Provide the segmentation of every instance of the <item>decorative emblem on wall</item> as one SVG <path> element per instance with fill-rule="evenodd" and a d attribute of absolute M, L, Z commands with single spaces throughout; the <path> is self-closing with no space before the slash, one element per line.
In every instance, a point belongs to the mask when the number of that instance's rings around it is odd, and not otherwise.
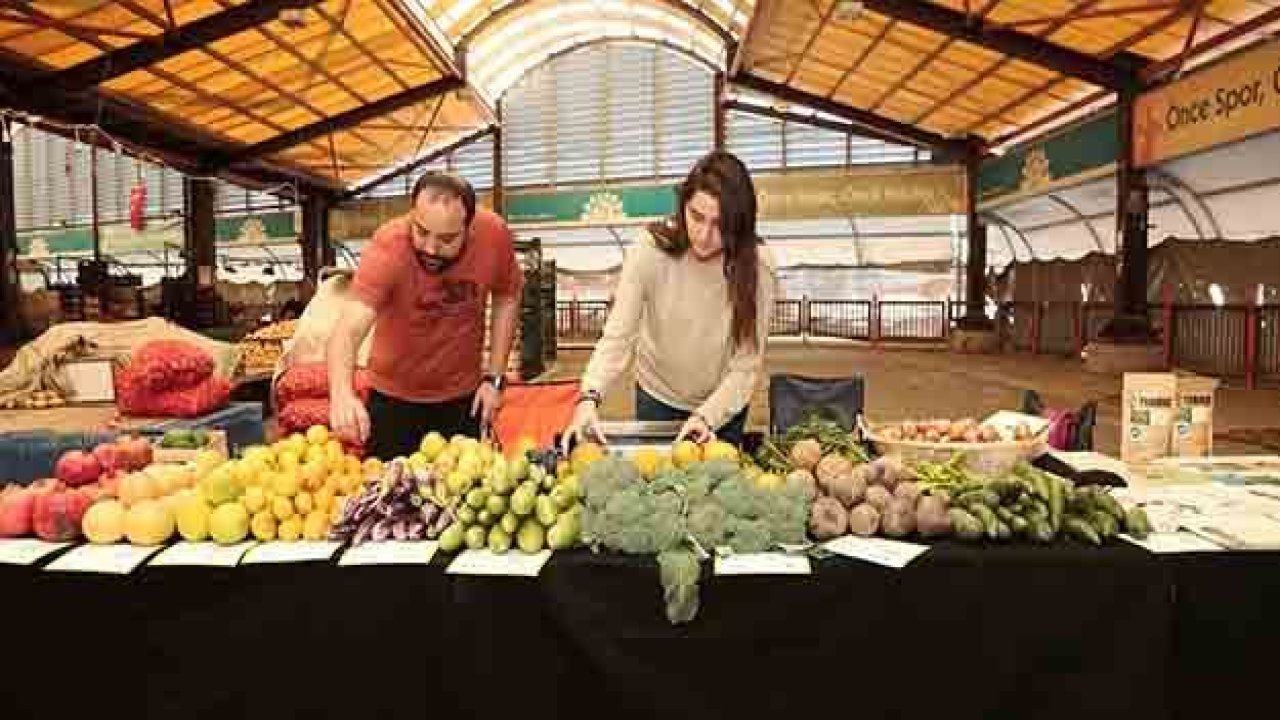
<path fill-rule="evenodd" d="M 610 192 L 602 192 L 591 195 L 584 205 L 580 219 L 587 222 L 596 222 L 622 220 L 626 218 L 622 200 L 618 194 Z"/>
<path fill-rule="evenodd" d="M 1053 179 L 1050 169 L 1049 160 L 1043 147 L 1036 147 L 1027 152 L 1022 167 L 1019 189 L 1025 191 L 1038 189 L 1051 183 Z"/>
<path fill-rule="evenodd" d="M 238 243 L 260 243 L 268 240 L 265 223 L 259 218 L 253 217 L 245 220 L 241 225 L 238 233 L 234 241 Z"/>

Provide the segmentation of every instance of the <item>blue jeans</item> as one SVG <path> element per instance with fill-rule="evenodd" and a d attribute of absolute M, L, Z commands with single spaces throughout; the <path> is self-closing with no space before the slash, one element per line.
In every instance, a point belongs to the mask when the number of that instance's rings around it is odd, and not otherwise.
<path fill-rule="evenodd" d="M 687 420 L 692 413 L 669 405 L 653 397 L 637 384 L 635 398 L 635 411 L 637 420 L 647 422 L 682 421 Z M 735 445 L 741 445 L 745 432 L 745 427 L 749 408 L 744 408 L 719 428 L 714 428 L 717 438 Z"/>

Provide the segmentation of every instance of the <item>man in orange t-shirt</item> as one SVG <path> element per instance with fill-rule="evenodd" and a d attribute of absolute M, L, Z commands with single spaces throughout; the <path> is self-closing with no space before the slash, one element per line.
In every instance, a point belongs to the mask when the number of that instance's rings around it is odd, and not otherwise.
<path fill-rule="evenodd" d="M 476 207 L 475 192 L 464 179 L 441 173 L 429 173 L 420 178 L 413 189 L 410 214 L 384 223 L 364 247 L 351 289 L 352 301 L 344 311 L 329 341 L 330 426 L 339 437 L 365 443 L 369 455 L 385 459 L 412 454 L 426 433 L 435 429 L 446 437 L 459 433 L 475 436 L 491 422 L 501 404 L 503 374 L 515 334 L 523 277 L 514 253 L 512 234 L 500 216 Z M 371 327 L 374 333 L 367 368 L 373 389 L 367 409 L 353 391 L 352 380 L 357 351 Z M 482 366 L 485 309 L 490 296 L 494 299 L 490 324 L 491 350 L 487 372 Z"/>

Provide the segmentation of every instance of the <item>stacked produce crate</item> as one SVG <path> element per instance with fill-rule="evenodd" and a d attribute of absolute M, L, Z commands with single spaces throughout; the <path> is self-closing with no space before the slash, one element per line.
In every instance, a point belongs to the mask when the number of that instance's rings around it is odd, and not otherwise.
<path fill-rule="evenodd" d="M 284 342 L 292 338 L 296 329 L 297 320 L 286 320 L 266 326 L 252 333 L 241 341 L 240 361 L 236 374 L 242 377 L 271 374 L 283 352 Z"/>

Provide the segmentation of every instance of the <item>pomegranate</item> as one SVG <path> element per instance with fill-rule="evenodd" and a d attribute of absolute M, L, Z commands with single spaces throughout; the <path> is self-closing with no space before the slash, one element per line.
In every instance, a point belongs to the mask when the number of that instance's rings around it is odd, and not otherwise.
<path fill-rule="evenodd" d="M 102 473 L 102 467 L 99 460 L 92 454 L 77 450 L 64 453 L 59 459 L 55 468 L 56 477 L 70 487 L 75 487 L 96 481 Z"/>
<path fill-rule="evenodd" d="M 66 490 L 41 494 L 36 498 L 33 509 L 32 526 L 38 538 L 53 542 L 74 540 L 80 536 L 82 518 L 90 503 L 89 496 L 76 490 Z"/>
<path fill-rule="evenodd" d="M 5 495 L 0 501 L 0 537 L 12 538 L 25 536 L 31 534 L 34 504 L 39 492 L 29 489 L 23 489 Z"/>

